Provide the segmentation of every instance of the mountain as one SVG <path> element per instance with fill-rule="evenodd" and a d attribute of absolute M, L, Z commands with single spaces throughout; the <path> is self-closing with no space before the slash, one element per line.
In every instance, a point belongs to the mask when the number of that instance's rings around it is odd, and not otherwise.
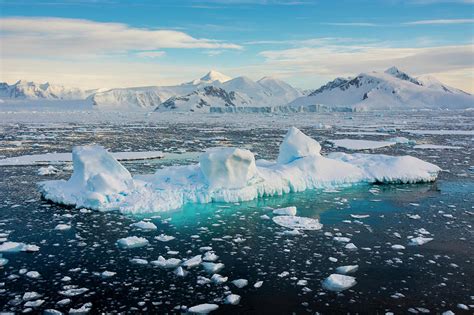
<path fill-rule="evenodd" d="M 183 96 L 173 96 L 156 108 L 155 111 L 173 111 L 177 110 L 182 111 L 189 111 L 196 112 L 194 111 L 209 112 L 211 107 L 239 107 L 251 104 L 251 100 L 245 95 L 241 95 L 240 93 L 232 91 L 229 92 L 220 87 L 206 86 L 203 88 Z"/>
<path fill-rule="evenodd" d="M 210 70 L 207 74 L 200 78 L 200 79 L 189 82 L 188 84 L 194 85 L 209 84 L 217 81 L 218 82 L 223 83 L 232 79 L 232 78 L 226 75 L 221 73 L 214 70 Z"/>
<path fill-rule="evenodd" d="M 454 109 L 474 107 L 474 96 L 465 92 L 445 85 L 433 78 L 429 80 L 421 78 L 415 78 L 393 67 L 383 72 L 362 73 L 353 78 L 337 78 L 316 90 L 309 95 L 298 98 L 289 103 L 290 107 L 296 108 L 320 105 L 333 110 L 371 110 L 394 109 L 426 109 L 449 108 Z"/>
<path fill-rule="evenodd" d="M 257 81 L 253 81 L 249 77 L 241 76 L 224 82 L 215 80 L 209 85 L 203 87 L 203 84 L 197 85 L 194 91 L 183 96 L 179 97 L 174 96 L 158 106 L 157 111 L 169 110 L 182 111 L 208 111 L 212 107 L 257 107 L 280 106 L 284 105 L 298 97 L 304 95 L 300 91 L 296 89 L 284 82 L 275 78 L 265 77 Z"/>
<path fill-rule="evenodd" d="M 229 77 L 216 71 L 212 70 L 199 79 L 189 82 L 174 86 L 154 86 L 146 87 L 126 88 L 112 89 L 95 94 L 91 96 L 92 103 L 97 106 L 102 107 L 106 107 L 151 108 L 155 108 L 165 101 L 174 97 L 186 95 L 199 90 L 208 85 L 219 85 L 231 79 Z"/>
<path fill-rule="evenodd" d="M 268 106 L 281 106 L 303 95 L 300 91 L 280 80 L 273 78 L 265 77 L 256 82 L 245 76 L 237 77 L 232 79 L 224 74 L 212 70 L 199 79 L 179 85 L 162 87 L 142 87 L 136 88 L 114 89 L 97 93 L 91 96 L 92 104 L 102 107 L 116 107 L 120 106 L 129 107 L 155 108 L 159 111 L 205 111 L 212 107 L 232 107 L 251 106 L 255 107 Z"/>
<path fill-rule="evenodd" d="M 0 84 L 0 99 L 29 99 L 33 100 L 36 99 L 59 100 L 76 100 L 85 99 L 86 97 L 94 92 L 93 90 L 87 91 L 76 88 L 70 88 L 59 85 L 54 85 L 47 82 L 43 84 L 21 80 L 11 85 L 4 82 Z"/>

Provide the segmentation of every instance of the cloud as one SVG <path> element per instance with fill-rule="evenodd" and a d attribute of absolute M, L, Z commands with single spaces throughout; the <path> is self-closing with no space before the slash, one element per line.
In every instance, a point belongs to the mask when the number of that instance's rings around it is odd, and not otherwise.
<path fill-rule="evenodd" d="M 2 56 L 21 56 L 52 57 L 62 56 L 75 57 L 95 55 L 122 54 L 131 51 L 149 51 L 170 48 L 193 49 L 199 48 L 206 49 L 243 49 L 239 45 L 211 39 L 195 38 L 181 31 L 143 28 L 137 28 L 121 23 L 107 23 L 88 20 L 47 17 L 9 17 L 0 19 L 0 39 L 2 43 Z"/>
<path fill-rule="evenodd" d="M 406 25 L 436 25 L 457 24 L 470 24 L 474 23 L 474 19 L 437 19 L 433 20 L 423 20 L 408 22 L 402 24 Z"/>
<path fill-rule="evenodd" d="M 142 51 L 144 52 L 139 52 L 135 54 L 137 56 L 143 58 L 157 58 L 162 57 L 166 55 L 166 52 L 162 51 Z"/>

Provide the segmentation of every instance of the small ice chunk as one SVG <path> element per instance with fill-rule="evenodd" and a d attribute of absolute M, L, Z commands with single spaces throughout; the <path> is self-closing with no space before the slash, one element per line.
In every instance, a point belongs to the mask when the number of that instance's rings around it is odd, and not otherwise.
<path fill-rule="evenodd" d="M 143 221 L 144 220 L 131 224 L 131 226 L 142 230 L 157 230 L 157 226 L 153 223 L 148 221 Z"/>
<path fill-rule="evenodd" d="M 217 260 L 218 258 L 218 257 L 215 253 L 214 251 L 207 251 L 204 255 L 203 260 L 206 261 L 210 261 L 212 262 Z"/>
<path fill-rule="evenodd" d="M 30 307 L 34 308 L 39 307 L 46 301 L 44 300 L 38 299 L 40 300 L 30 301 L 26 302 L 24 305 L 24 307 Z"/>
<path fill-rule="evenodd" d="M 143 265 L 147 265 L 148 263 L 149 262 L 145 259 L 137 258 L 134 258 L 130 259 L 130 262 L 134 264 Z"/>
<path fill-rule="evenodd" d="M 41 277 L 40 273 L 36 271 L 28 271 L 25 275 L 29 278 L 36 279 Z"/>
<path fill-rule="evenodd" d="M 217 273 L 218 272 L 224 268 L 224 264 L 222 263 L 221 263 L 203 262 L 202 265 L 205 271 L 211 274 Z"/>
<path fill-rule="evenodd" d="M 357 283 L 354 277 L 345 275 L 337 274 L 331 274 L 330 276 L 326 278 L 323 282 L 323 288 L 327 290 L 339 292 L 348 289 L 352 287 Z"/>
<path fill-rule="evenodd" d="M 50 166 L 44 167 L 39 168 L 37 172 L 37 174 L 41 176 L 52 175 L 56 174 L 60 172 L 58 169 L 51 165 Z"/>
<path fill-rule="evenodd" d="M 70 288 L 72 289 L 68 289 L 60 291 L 59 290 L 59 294 L 69 297 L 71 297 L 81 295 L 90 290 L 87 288 Z"/>
<path fill-rule="evenodd" d="M 263 281 L 257 281 L 254 285 L 255 288 L 259 288 L 263 285 Z"/>
<path fill-rule="evenodd" d="M 117 272 L 105 271 L 101 273 L 101 277 L 105 278 L 109 278 L 114 276 L 116 273 Z"/>
<path fill-rule="evenodd" d="M 248 280 L 244 279 L 235 279 L 237 280 L 233 280 L 232 283 L 233 284 L 238 288 L 242 288 L 248 285 Z"/>
<path fill-rule="evenodd" d="M 211 281 L 215 283 L 216 284 L 220 284 L 225 283 L 228 279 L 228 277 L 221 276 L 220 274 L 215 274 L 211 277 Z"/>
<path fill-rule="evenodd" d="M 305 217 L 291 216 L 277 216 L 272 219 L 275 223 L 279 225 L 290 229 L 311 230 L 318 230 L 322 228 L 322 224 L 316 219 L 309 218 Z"/>
<path fill-rule="evenodd" d="M 57 225 L 56 225 L 54 229 L 57 230 L 61 231 L 65 231 L 71 229 L 71 225 L 67 224 L 59 224 Z"/>
<path fill-rule="evenodd" d="M 353 218 L 357 219 L 361 219 L 370 217 L 370 215 L 363 215 L 351 214 L 350 216 Z"/>
<path fill-rule="evenodd" d="M 218 309 L 220 307 L 216 304 L 210 304 L 206 303 L 204 304 L 200 304 L 189 308 L 188 311 L 188 312 L 192 313 L 201 314 L 207 314 L 213 311 Z"/>
<path fill-rule="evenodd" d="M 297 212 L 297 208 L 293 206 L 289 206 L 291 207 L 280 208 L 273 210 L 273 214 L 278 215 L 295 216 Z"/>
<path fill-rule="evenodd" d="M 346 243 L 350 242 L 351 239 L 346 237 L 335 237 L 332 239 L 338 242 L 342 242 Z"/>
<path fill-rule="evenodd" d="M 433 238 L 429 238 L 418 236 L 420 237 L 411 238 L 408 245 L 413 246 L 419 246 L 427 243 L 433 240 Z"/>
<path fill-rule="evenodd" d="M 159 234 L 161 235 L 155 237 L 156 240 L 163 242 L 167 242 L 176 239 L 174 238 L 176 237 L 163 234 Z"/>
<path fill-rule="evenodd" d="M 357 271 L 359 267 L 358 265 L 348 265 L 344 266 L 341 266 L 336 268 L 336 272 L 340 274 L 346 274 L 353 273 Z"/>
<path fill-rule="evenodd" d="M 392 249 L 397 250 L 404 250 L 405 248 L 403 245 L 395 244 L 391 246 Z"/>
<path fill-rule="evenodd" d="M 224 300 L 225 303 L 227 304 L 236 305 L 240 303 L 241 297 L 239 295 L 235 294 L 231 294 L 227 296 L 226 297 Z"/>
<path fill-rule="evenodd" d="M 142 247 L 146 246 L 149 244 L 148 240 L 142 237 L 132 236 L 124 238 L 118 240 L 117 243 L 118 246 L 124 249 L 128 249 Z"/>
<path fill-rule="evenodd" d="M 352 243 L 349 243 L 345 245 L 345 249 L 350 250 L 357 250 L 357 246 L 356 245 Z"/>
<path fill-rule="evenodd" d="M 5 266 L 9 261 L 8 259 L 0 257 L 0 267 Z"/>
<path fill-rule="evenodd" d="M 0 246 L 0 253 L 14 253 L 18 252 L 23 251 L 25 244 L 23 243 L 7 241 L 7 242 L 2 243 Z"/>
<path fill-rule="evenodd" d="M 42 295 L 34 291 L 30 291 L 32 292 L 25 292 L 22 297 L 23 301 L 28 301 L 35 300 L 41 297 Z"/>
<path fill-rule="evenodd" d="M 202 261 L 202 255 L 197 255 L 183 262 L 182 266 L 187 268 L 191 268 L 200 265 Z"/>
<path fill-rule="evenodd" d="M 85 314 L 89 313 L 92 309 L 93 304 L 89 302 L 84 304 L 80 307 L 81 308 L 75 309 L 71 308 L 69 311 L 69 314 Z"/>
<path fill-rule="evenodd" d="M 182 277 L 186 276 L 188 272 L 184 270 L 180 265 L 179 267 L 178 267 L 174 270 L 174 274 L 177 276 Z"/>
<path fill-rule="evenodd" d="M 165 268 L 166 269 L 171 268 L 175 268 L 181 264 L 181 260 L 176 258 L 172 258 L 166 259 L 162 256 L 159 256 L 158 259 L 159 260 L 151 261 L 151 265 L 152 264 L 161 268 Z"/>

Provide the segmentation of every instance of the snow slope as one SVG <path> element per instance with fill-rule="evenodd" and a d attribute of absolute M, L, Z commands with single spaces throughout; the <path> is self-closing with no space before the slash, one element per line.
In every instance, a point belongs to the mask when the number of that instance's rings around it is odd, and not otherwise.
<path fill-rule="evenodd" d="M 245 149 L 231 148 L 214 148 L 201 155 L 199 164 L 167 167 L 158 170 L 152 175 L 144 175 L 133 177 L 111 154 L 101 147 L 95 146 L 76 147 L 73 151 L 74 172 L 69 180 L 53 180 L 39 183 L 40 192 L 47 199 L 57 203 L 100 210 L 118 210 L 125 213 L 159 212 L 178 208 L 188 203 L 231 202 L 247 201 L 260 197 L 278 195 L 311 189 L 379 182 L 413 183 L 431 181 L 435 180 L 441 168 L 410 156 L 399 157 L 383 155 L 334 153 L 328 156 L 321 155 L 319 143 L 292 126 L 282 142 L 277 162 L 261 160 L 256 161 L 253 153 Z"/>
<path fill-rule="evenodd" d="M 335 108 L 345 108 L 355 110 L 415 109 L 434 109 L 445 108 L 458 109 L 474 107 L 474 96 L 462 91 L 444 85 L 435 79 L 427 77 L 417 79 L 412 77 L 393 66 L 382 73 L 375 72 L 363 73 L 354 78 L 338 78 L 321 87 L 306 97 L 299 98 L 290 103 L 289 106 L 297 107 L 321 104 Z"/>
<path fill-rule="evenodd" d="M 17 99 L 22 100 L 26 99 L 33 100 L 41 99 L 54 100 L 76 100 L 85 99 L 88 95 L 92 94 L 94 90 L 87 91 L 76 88 L 70 88 L 59 85 L 54 85 L 47 82 L 43 84 L 21 80 L 11 85 L 4 82 L 0 83 L 0 99 Z"/>

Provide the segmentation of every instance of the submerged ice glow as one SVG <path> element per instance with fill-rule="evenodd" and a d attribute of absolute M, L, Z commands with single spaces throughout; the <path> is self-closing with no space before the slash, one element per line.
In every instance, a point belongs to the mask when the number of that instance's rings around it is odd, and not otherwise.
<path fill-rule="evenodd" d="M 252 200 L 259 197 L 279 195 L 311 189 L 350 185 L 357 183 L 413 183 L 434 181 L 441 169 L 437 166 L 414 157 L 404 156 L 399 157 L 383 155 L 333 153 L 326 157 L 321 155 L 319 143 L 292 126 L 286 135 L 281 145 L 277 162 L 262 160 L 255 160 L 253 153 L 245 149 L 231 148 L 212 148 L 201 155 L 199 164 L 164 168 L 151 175 L 133 177 L 110 153 L 100 146 L 75 147 L 73 151 L 74 173 L 68 181 L 61 180 L 45 181 L 39 185 L 42 194 L 45 198 L 57 203 L 100 210 L 118 210 L 125 213 L 159 212 L 178 208 L 187 203 L 236 202 Z"/>

